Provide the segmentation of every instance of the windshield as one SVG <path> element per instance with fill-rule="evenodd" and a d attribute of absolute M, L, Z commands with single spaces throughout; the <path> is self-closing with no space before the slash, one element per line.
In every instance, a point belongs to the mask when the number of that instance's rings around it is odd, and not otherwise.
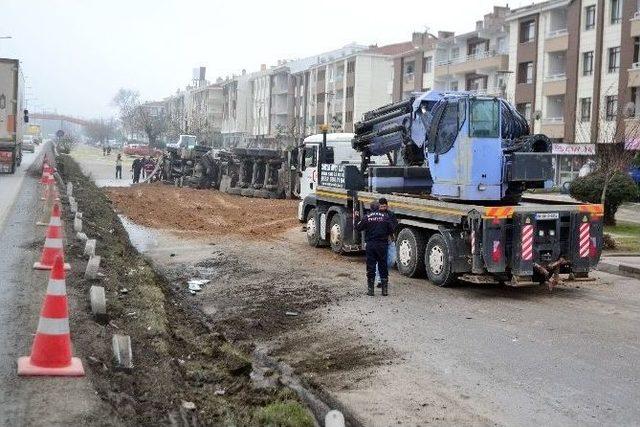
<path fill-rule="evenodd" d="M 470 112 L 470 128 L 469 132 L 471 137 L 482 138 L 499 138 L 499 104 L 497 100 L 487 99 L 474 99 L 471 101 Z"/>
<path fill-rule="evenodd" d="M 196 144 L 196 136 L 182 135 L 181 138 L 181 146 L 190 148 L 195 146 Z"/>

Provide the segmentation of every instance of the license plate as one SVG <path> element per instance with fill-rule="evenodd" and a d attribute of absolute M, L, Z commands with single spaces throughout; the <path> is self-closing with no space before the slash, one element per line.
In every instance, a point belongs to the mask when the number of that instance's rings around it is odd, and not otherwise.
<path fill-rule="evenodd" d="M 555 212 L 553 213 L 538 213 L 535 215 L 535 219 L 538 220 L 552 220 L 559 219 L 559 213 Z"/>

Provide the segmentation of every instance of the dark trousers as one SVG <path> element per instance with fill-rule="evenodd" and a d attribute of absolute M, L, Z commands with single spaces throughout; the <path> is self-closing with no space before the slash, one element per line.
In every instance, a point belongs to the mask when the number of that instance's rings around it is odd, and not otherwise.
<path fill-rule="evenodd" d="M 134 169 L 133 174 L 133 183 L 137 183 L 139 182 L 140 174 L 140 170 L 138 170 Z"/>
<path fill-rule="evenodd" d="M 368 242 L 366 245 L 366 257 L 367 279 L 371 281 L 375 280 L 376 272 L 376 266 L 377 266 L 381 281 L 388 280 L 387 252 L 388 248 L 388 242 Z"/>
<path fill-rule="evenodd" d="M 122 166 L 116 166 L 116 179 L 122 179 Z"/>

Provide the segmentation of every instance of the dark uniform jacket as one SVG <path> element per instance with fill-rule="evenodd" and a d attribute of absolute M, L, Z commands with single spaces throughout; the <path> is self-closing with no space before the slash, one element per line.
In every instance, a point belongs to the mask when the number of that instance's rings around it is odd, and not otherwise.
<path fill-rule="evenodd" d="M 356 229 L 359 231 L 365 231 L 365 241 L 368 243 L 388 243 L 388 237 L 394 233 L 397 222 L 394 215 L 389 212 L 373 211 L 366 214 L 356 225 Z"/>

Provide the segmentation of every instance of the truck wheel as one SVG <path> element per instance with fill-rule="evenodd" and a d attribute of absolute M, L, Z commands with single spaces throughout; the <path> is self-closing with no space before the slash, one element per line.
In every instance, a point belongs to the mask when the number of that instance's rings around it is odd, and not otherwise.
<path fill-rule="evenodd" d="M 329 237 L 331 249 L 334 252 L 338 254 L 342 254 L 345 252 L 344 247 L 344 231 L 342 225 L 342 218 L 340 213 L 335 213 L 332 217 L 330 222 L 329 229 Z"/>
<path fill-rule="evenodd" d="M 317 210 L 314 208 L 309 211 L 307 218 L 307 223 L 306 228 L 307 240 L 310 246 L 317 247 L 324 246 L 323 242 L 320 238 L 319 233 L 319 225 L 316 220 L 316 214 Z"/>
<path fill-rule="evenodd" d="M 438 286 L 444 287 L 453 283 L 456 279 L 456 275 L 452 273 L 451 266 L 449 248 L 444 238 L 439 232 L 432 235 L 428 242 L 424 256 L 425 260 L 427 276 L 430 281 Z"/>
<path fill-rule="evenodd" d="M 400 231 L 396 240 L 397 256 L 397 266 L 401 274 L 410 277 L 414 277 L 423 276 L 425 267 L 424 262 L 425 239 L 423 233 L 418 230 L 411 228 L 405 228 Z"/>

